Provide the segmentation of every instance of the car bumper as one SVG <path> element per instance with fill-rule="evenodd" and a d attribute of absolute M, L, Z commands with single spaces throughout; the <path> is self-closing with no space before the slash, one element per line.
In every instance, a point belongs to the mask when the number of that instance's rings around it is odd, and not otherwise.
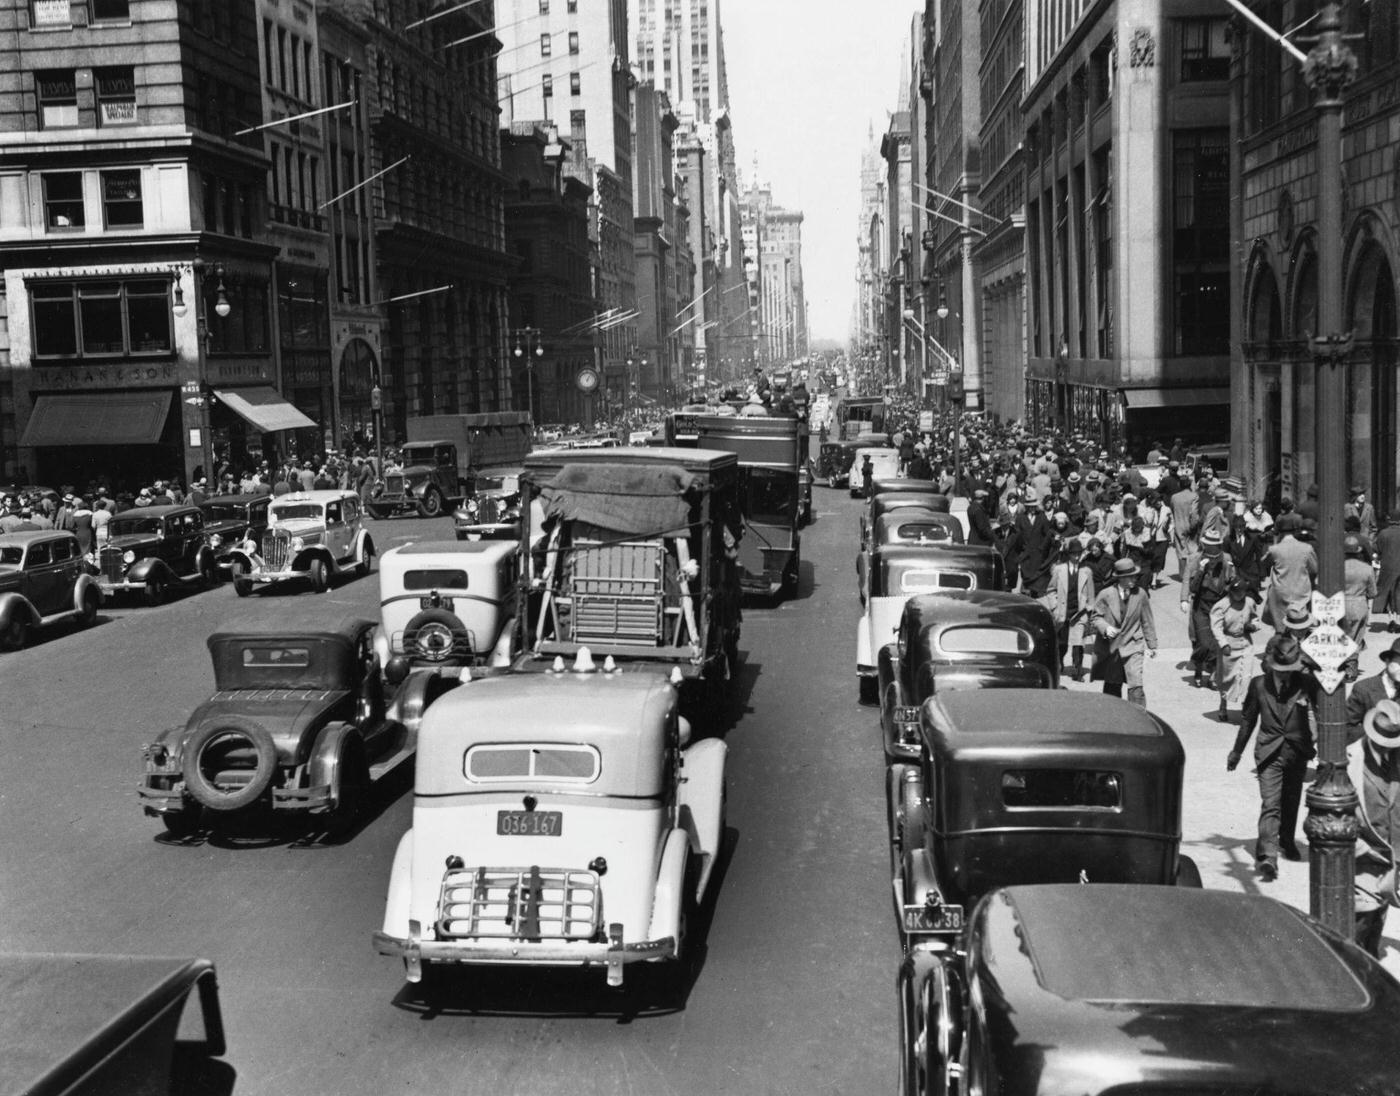
<path fill-rule="evenodd" d="M 285 787 L 272 789 L 271 806 L 277 810 L 296 810 L 314 813 L 331 810 L 333 805 L 330 785 L 320 785 L 305 788 Z M 147 815 L 177 814 L 196 805 L 185 793 L 185 787 L 183 781 L 168 787 L 153 787 L 145 784 L 138 788 L 138 798 Z"/>
<path fill-rule="evenodd" d="M 510 523 L 477 524 L 467 525 L 459 524 L 454 527 L 459 538 L 468 537 L 476 537 L 487 538 L 517 534 L 519 526 L 515 521 Z"/>
<path fill-rule="evenodd" d="M 397 937 L 382 931 L 374 933 L 374 947 L 381 954 L 404 959 L 409 982 L 421 980 L 423 961 L 472 965 L 572 966 L 607 966 L 609 985 L 621 985 L 623 967 L 628 964 L 669 959 L 676 956 L 676 940 L 669 936 L 654 940 L 623 942 L 620 923 L 609 925 L 608 941 L 528 940 L 509 938 L 440 941 L 422 939 L 413 931 L 418 925 L 413 922 L 408 937 Z"/>
<path fill-rule="evenodd" d="M 261 569 L 246 573 L 240 578 L 256 583 L 271 583 L 297 579 L 303 579 L 308 577 L 308 572 L 291 569 L 286 569 L 273 571 Z"/>

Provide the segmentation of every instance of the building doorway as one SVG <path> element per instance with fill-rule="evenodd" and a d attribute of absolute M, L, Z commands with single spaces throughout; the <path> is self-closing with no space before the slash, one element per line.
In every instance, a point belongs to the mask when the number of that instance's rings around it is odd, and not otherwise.
<path fill-rule="evenodd" d="M 1349 321 L 1355 340 L 1355 358 L 1349 381 L 1348 423 L 1351 442 L 1351 478 L 1370 488 L 1370 497 L 1378 512 L 1385 514 L 1395 510 L 1398 473 L 1397 432 L 1396 336 L 1397 332 L 1395 290 L 1391 267 L 1380 245 L 1372 244 L 1365 249 L 1355 271 Z"/>

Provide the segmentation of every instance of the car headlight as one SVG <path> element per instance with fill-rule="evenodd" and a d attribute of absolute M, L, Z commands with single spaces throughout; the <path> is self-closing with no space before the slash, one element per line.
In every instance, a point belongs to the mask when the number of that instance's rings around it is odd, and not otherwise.
<path fill-rule="evenodd" d="M 133 564 L 136 560 L 136 553 L 132 550 L 128 550 L 123 553 L 122 562 L 128 565 Z"/>
<path fill-rule="evenodd" d="M 466 511 L 470 514 L 475 514 L 478 512 L 479 508 L 477 501 L 473 499 L 468 502 L 466 506 Z"/>
<path fill-rule="evenodd" d="M 214 534 L 210 536 L 209 544 L 211 548 L 216 549 L 222 546 L 223 540 L 219 534 Z"/>
<path fill-rule="evenodd" d="M 290 542 L 290 547 L 293 552 L 299 552 L 305 547 L 305 543 L 302 537 L 293 537 Z"/>

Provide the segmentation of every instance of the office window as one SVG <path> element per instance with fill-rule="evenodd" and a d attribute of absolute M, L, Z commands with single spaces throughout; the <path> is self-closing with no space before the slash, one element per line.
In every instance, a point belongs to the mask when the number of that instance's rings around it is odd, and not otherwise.
<path fill-rule="evenodd" d="M 45 173 L 42 178 L 45 212 L 45 228 L 50 231 L 64 231 L 83 228 L 85 223 L 82 174 L 78 172 Z"/>
<path fill-rule="evenodd" d="M 31 287 L 35 358 L 106 356 L 167 355 L 171 349 L 171 309 L 168 279 L 136 279 L 124 281 L 38 283 Z"/>
<path fill-rule="evenodd" d="M 570 133 L 571 137 L 577 140 L 582 140 L 586 138 L 586 111 L 579 109 L 570 111 Z"/>
<path fill-rule="evenodd" d="M 1226 38 L 1227 19 L 1189 19 L 1180 21 L 1180 79 L 1184 82 L 1229 79 L 1229 47 Z"/>
<path fill-rule="evenodd" d="M 136 109 L 133 68 L 128 66 L 93 69 L 97 101 L 97 117 L 99 126 L 131 124 L 136 122 Z"/>
<path fill-rule="evenodd" d="M 548 32 L 540 34 L 540 52 L 541 56 L 547 57 L 552 55 L 552 47 L 551 36 Z"/>
<path fill-rule="evenodd" d="M 107 228 L 139 228 L 144 224 L 141 179 L 139 170 L 104 171 L 100 173 L 104 223 Z"/>
<path fill-rule="evenodd" d="M 568 39 L 569 53 L 574 55 L 578 54 L 580 50 L 579 35 L 575 30 L 568 33 Z"/>
<path fill-rule="evenodd" d="M 287 34 L 285 28 L 279 27 L 277 31 L 277 87 L 285 92 L 289 89 L 287 59 Z"/>
<path fill-rule="evenodd" d="M 544 74 L 542 78 L 542 93 L 545 98 L 553 97 L 553 83 L 551 74 Z"/>
<path fill-rule="evenodd" d="M 581 81 L 579 72 L 572 72 L 570 75 L 570 87 L 571 95 L 576 96 L 581 95 Z"/>
<path fill-rule="evenodd" d="M 90 9 L 92 23 L 107 22 L 125 22 L 130 21 L 129 0 L 91 0 Z"/>
<path fill-rule="evenodd" d="M 36 73 L 40 122 L 43 129 L 78 126 L 78 116 L 76 88 L 73 70 L 49 70 Z"/>
<path fill-rule="evenodd" d="M 550 8 L 550 4 L 549 0 L 539 0 L 539 13 L 543 15 L 549 14 Z"/>

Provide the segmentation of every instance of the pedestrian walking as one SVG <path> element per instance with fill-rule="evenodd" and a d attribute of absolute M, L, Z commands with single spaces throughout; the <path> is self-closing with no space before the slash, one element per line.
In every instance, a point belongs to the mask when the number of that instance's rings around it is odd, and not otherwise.
<path fill-rule="evenodd" d="M 1388 632 L 1400 632 L 1400 504 L 1396 512 L 1378 534 L 1374 542 L 1379 564 L 1379 572 L 1377 576 L 1377 593 L 1373 603 L 1373 611 L 1384 612 L 1388 615 Z"/>
<path fill-rule="evenodd" d="M 1360 535 L 1373 544 L 1377 534 L 1377 522 L 1375 509 L 1367 500 L 1365 487 L 1361 485 L 1352 485 L 1349 490 L 1350 501 L 1344 508 L 1344 517 L 1355 517 L 1358 521 Z"/>
<path fill-rule="evenodd" d="M 1190 661 L 1193 671 L 1192 685 L 1200 689 L 1207 677 L 1214 679 L 1218 660 L 1216 645 L 1211 626 L 1210 612 L 1226 593 L 1235 576 L 1232 561 L 1224 552 L 1222 538 L 1214 529 L 1203 531 L 1200 540 L 1200 554 L 1193 558 L 1181 592 L 1180 610 L 1188 616 L 1187 637 L 1192 646 Z"/>
<path fill-rule="evenodd" d="M 1241 726 L 1227 760 L 1227 771 L 1234 771 L 1257 728 L 1254 756 L 1261 801 L 1255 850 L 1256 869 L 1264 882 L 1277 879 L 1279 855 L 1291 860 L 1302 859 L 1295 840 L 1298 813 L 1308 763 L 1315 755 L 1315 686 L 1310 676 L 1303 673 L 1302 652 L 1294 638 L 1284 635 L 1271 638 L 1264 654 L 1264 673 L 1254 677 L 1245 696 Z"/>
<path fill-rule="evenodd" d="M 1062 651 L 1067 649 L 1071 657 L 1070 677 L 1078 683 L 1084 680 L 1084 653 L 1086 632 L 1097 591 L 1093 571 L 1084 561 L 1080 543 L 1076 538 L 1066 542 L 1065 551 L 1069 568 L 1068 598 L 1066 608 L 1066 625 Z"/>
<path fill-rule="evenodd" d="M 1369 622 L 1372 600 L 1376 597 L 1377 589 L 1375 574 L 1369 556 L 1359 537 L 1355 535 L 1347 535 L 1343 540 L 1344 556 L 1343 590 L 1345 601 L 1345 610 L 1341 624 L 1344 631 L 1357 645 L 1359 650 L 1365 648 L 1365 636 Z M 1355 662 L 1354 657 L 1349 664 L 1354 676 Z"/>
<path fill-rule="evenodd" d="M 1185 583 L 1190 558 L 1195 553 L 1201 515 L 1198 492 L 1187 483 L 1171 496 L 1168 502 L 1172 517 L 1171 530 L 1173 546 L 1177 561 L 1178 581 Z"/>
<path fill-rule="evenodd" d="M 1397 863 L 1400 859 L 1400 705 L 1393 699 L 1382 699 L 1364 715 L 1361 778 L 1358 790 L 1358 833 L 1355 868 L 1355 942 L 1378 959 L 1388 907 L 1400 904 L 1397 883 Z"/>
<path fill-rule="evenodd" d="M 1104 682 L 1104 693 L 1121 697 L 1123 685 L 1128 686 L 1128 701 L 1146 708 L 1143 672 L 1144 656 L 1155 657 L 1158 641 L 1150 600 L 1146 592 L 1138 588 L 1139 569 L 1129 559 L 1119 559 L 1113 565 L 1114 583 L 1096 596 L 1091 613 L 1091 624 L 1095 634 L 1094 663 L 1091 678 Z"/>
<path fill-rule="evenodd" d="M 1232 520 L 1230 533 L 1225 545 L 1225 549 L 1234 567 L 1235 575 L 1245 583 L 1251 597 L 1262 605 L 1264 583 L 1269 571 L 1268 547 L 1262 534 L 1250 527 L 1245 517 L 1236 515 Z"/>
<path fill-rule="evenodd" d="M 1237 576 L 1229 585 L 1226 596 L 1217 601 L 1210 611 L 1210 626 L 1218 655 L 1214 681 L 1219 694 L 1219 720 L 1226 723 L 1230 708 L 1242 708 L 1249 685 L 1256 673 L 1252 635 L 1262 627 L 1259 602 L 1252 596 L 1246 583 Z"/>
<path fill-rule="evenodd" d="M 1281 515 L 1275 526 L 1280 539 L 1267 550 L 1270 563 L 1270 585 L 1266 599 L 1265 620 L 1278 632 L 1282 633 L 1287 610 L 1290 606 L 1309 601 L 1318 570 L 1318 562 L 1315 547 L 1296 538 L 1302 527 L 1302 519 L 1295 513 Z"/>

